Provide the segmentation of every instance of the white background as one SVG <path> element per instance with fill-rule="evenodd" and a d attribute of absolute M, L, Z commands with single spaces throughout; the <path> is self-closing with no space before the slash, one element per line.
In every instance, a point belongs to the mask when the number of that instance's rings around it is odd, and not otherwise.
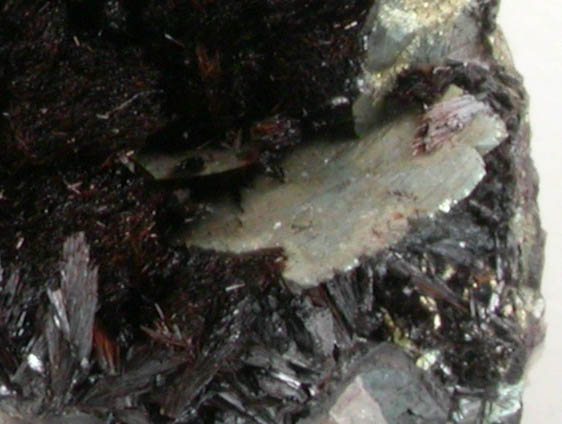
<path fill-rule="evenodd" d="M 546 260 L 543 278 L 543 293 L 547 303 L 546 321 L 548 326 L 546 340 L 533 357 L 533 363 L 528 373 L 524 403 L 523 424 L 562 424 L 562 288 L 559 283 L 562 272 L 562 80 L 562 0 L 502 0 L 499 20 L 509 42 L 517 67 L 525 79 L 525 85 L 531 96 L 532 154 L 541 179 L 539 199 L 543 228 L 547 231 Z"/>

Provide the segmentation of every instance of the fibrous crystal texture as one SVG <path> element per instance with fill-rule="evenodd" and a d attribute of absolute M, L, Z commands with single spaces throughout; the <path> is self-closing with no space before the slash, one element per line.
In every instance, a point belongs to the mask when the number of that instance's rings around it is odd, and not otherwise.
<path fill-rule="evenodd" d="M 344 0 L 10 1 L 0 2 L 0 417 L 2 423 L 259 423 L 340 424 L 356 422 L 399 423 L 518 423 L 527 356 L 543 337 L 543 302 L 539 292 L 544 238 L 536 208 L 537 177 L 529 157 L 527 97 L 495 19 L 497 0 Z"/>

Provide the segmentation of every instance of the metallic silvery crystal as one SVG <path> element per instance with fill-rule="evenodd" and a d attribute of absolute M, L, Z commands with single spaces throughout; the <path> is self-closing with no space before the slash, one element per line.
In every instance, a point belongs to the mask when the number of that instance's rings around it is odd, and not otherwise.
<path fill-rule="evenodd" d="M 474 43 L 479 31 L 477 24 L 470 16 L 474 3 L 469 0 L 448 0 L 436 2 L 417 0 L 383 0 L 375 4 L 367 20 L 363 33 L 363 41 L 366 47 L 367 55 L 359 84 L 363 95 L 358 98 L 354 104 L 355 126 L 358 133 L 363 134 L 376 122 L 381 113 L 380 103 L 392 89 L 397 78 L 400 73 L 417 66 L 432 64 L 437 66 L 443 64 L 448 60 L 464 60 L 473 55 L 476 50 Z"/>
<path fill-rule="evenodd" d="M 362 379 L 358 377 L 350 384 L 329 413 L 329 418 L 325 424 L 352 424 L 366 422 L 370 422 L 376 424 L 386 424 L 387 421 L 381 411 L 380 406 L 370 395 L 365 389 Z"/>
<path fill-rule="evenodd" d="M 323 412 L 314 418 L 301 420 L 297 424 L 353 424 L 366 423 L 381 424 L 417 422 L 422 423 L 446 423 L 450 406 L 450 399 L 444 388 L 440 386 L 436 379 L 417 366 L 409 355 L 395 345 L 383 343 L 371 349 L 361 360 L 351 366 L 351 372 L 355 377 L 349 380 L 342 391 L 335 394 L 334 399 L 319 407 Z M 414 416 L 416 421 L 411 421 Z"/>

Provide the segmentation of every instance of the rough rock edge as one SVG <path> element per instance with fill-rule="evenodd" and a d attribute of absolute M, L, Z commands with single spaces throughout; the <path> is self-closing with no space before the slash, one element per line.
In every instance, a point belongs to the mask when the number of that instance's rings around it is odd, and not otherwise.
<path fill-rule="evenodd" d="M 539 186 L 539 178 L 530 154 L 531 133 L 528 109 L 529 104 L 527 92 L 519 85 L 518 89 L 521 100 L 515 117 L 511 116 L 509 139 L 485 157 L 487 165 L 490 168 L 493 158 L 508 162 L 512 180 L 505 188 L 512 203 L 507 204 L 509 219 L 503 233 L 505 246 L 512 252 L 514 261 L 511 277 L 527 299 L 526 313 L 520 322 L 525 351 L 523 355 L 525 362 L 535 347 L 543 341 L 545 333 L 544 316 L 544 301 L 539 292 L 541 283 L 544 260 L 544 250 L 546 235 L 540 224 L 540 216 L 537 201 Z M 509 48 L 501 29 L 495 25 L 486 24 L 483 28 L 483 36 L 493 59 L 510 74 L 518 79 L 517 84 L 522 84 L 522 78 L 515 68 Z M 325 413 L 334 405 L 345 388 L 361 370 L 354 370 L 344 379 L 346 383 L 342 385 L 314 408 L 318 417 L 305 422 L 325 424 Z M 452 212 L 463 209 L 474 210 L 471 204 L 478 195 L 478 191 L 481 186 L 500 179 L 491 172 L 473 193 L 454 207 Z M 520 409 L 504 414 L 498 422 L 513 424 L 519 423 L 522 415 L 522 391 L 518 391 Z M 401 248 L 391 248 L 390 251 L 401 251 L 409 247 L 403 241 L 412 238 L 416 238 L 416 224 L 401 243 Z M 490 13 L 497 14 L 497 3 L 483 6 Z M 491 416 L 481 415 L 481 422 L 488 422 Z M 484 397 L 482 399 L 492 405 L 495 400 Z M 449 419 L 455 411 L 453 403 Z M 423 219 L 417 228 L 423 228 L 424 224 Z M 525 363 L 519 375 L 522 379 Z M 354 367 L 358 368 L 365 367 L 364 363 Z M 488 22 L 494 22 L 495 18 L 491 17 Z M 362 363 L 362 359 L 357 358 L 357 363 Z M 427 373 L 427 378 L 431 378 L 431 373 Z M 442 221 L 448 221 L 446 215 Z"/>
<path fill-rule="evenodd" d="M 519 111 L 523 125 L 512 127 L 513 138 L 489 155 L 489 163 L 496 159 L 509 162 L 512 179 L 505 185 L 505 190 L 513 204 L 506 204 L 510 218 L 508 228 L 502 229 L 508 249 L 515 259 L 511 272 L 515 280 L 514 286 L 524 289 L 529 287 L 532 296 L 540 284 L 540 271 L 542 267 L 542 249 L 544 238 L 538 219 L 538 211 L 536 205 L 537 183 L 536 174 L 529 156 L 529 129 L 526 120 L 526 103 Z M 362 358 L 367 347 L 363 341 L 356 339 L 348 344 L 348 348 L 357 351 L 341 361 L 339 369 L 335 373 L 332 392 L 336 391 L 335 386 L 340 387 L 342 380 L 348 378 L 354 357 L 358 361 Z M 524 335 L 526 339 L 524 357 L 528 352 L 540 339 L 541 332 L 536 330 L 540 325 L 540 316 L 529 324 L 537 324 L 524 327 Z M 47 418 L 42 422 L 95 423 L 101 422 L 92 416 L 76 413 L 65 418 Z M 478 194 L 476 192 L 453 209 L 452 214 L 457 210 L 470 209 L 470 202 Z M 360 268 L 366 272 L 376 266 L 372 260 L 366 260 Z M 28 420 L 11 419 L 0 415 L 9 422 L 36 422 L 36 419 Z M 340 277 L 343 283 L 354 278 L 350 275 Z M 515 422 L 519 419 L 515 414 L 508 422 Z M 318 396 L 317 401 L 329 394 L 331 390 L 327 390 L 325 396 Z M 293 414 L 289 412 L 284 416 L 298 416 L 298 413 Z M 520 377 L 520 373 L 516 371 L 515 375 Z M 402 247 L 396 246 L 395 252 Z M 139 422 L 147 422 L 139 418 Z M 17 412 L 12 416 L 17 417 Z"/>

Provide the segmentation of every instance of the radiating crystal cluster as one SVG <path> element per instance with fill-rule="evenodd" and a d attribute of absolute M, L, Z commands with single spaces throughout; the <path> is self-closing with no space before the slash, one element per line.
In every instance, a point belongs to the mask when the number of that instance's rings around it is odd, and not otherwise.
<path fill-rule="evenodd" d="M 400 423 L 518 423 L 524 370 L 529 353 L 542 340 L 544 303 L 539 292 L 544 238 L 536 208 L 537 178 L 529 156 L 527 98 L 495 20 L 497 0 L 315 0 L 211 1 L 24 0 L 3 2 L 0 12 L 0 383 L 0 423 L 127 424 L 170 423 L 346 424 L 355 422 Z"/>

